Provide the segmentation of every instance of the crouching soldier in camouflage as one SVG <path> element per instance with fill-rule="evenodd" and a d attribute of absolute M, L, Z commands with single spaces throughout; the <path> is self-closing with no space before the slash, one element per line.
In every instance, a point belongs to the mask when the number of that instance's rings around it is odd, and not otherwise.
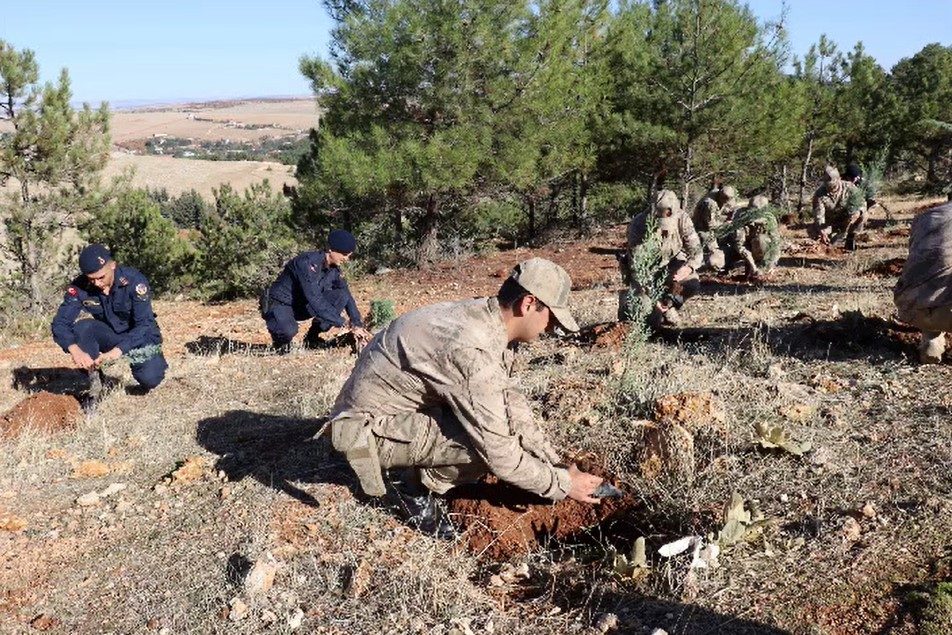
<path fill-rule="evenodd" d="M 717 230 L 725 223 L 730 221 L 736 209 L 736 190 L 731 186 L 724 186 L 719 188 L 715 187 L 696 204 L 692 217 L 692 221 L 703 246 L 705 263 L 718 272 L 725 267 L 725 254 L 719 245 L 717 239 Z"/>
<path fill-rule="evenodd" d="M 728 261 L 726 268 L 730 269 L 737 261 L 743 261 L 747 277 L 754 278 L 770 273 L 776 265 L 780 256 L 782 244 L 776 213 L 769 207 L 769 199 L 763 195 L 757 195 L 752 198 L 748 206 L 736 212 L 732 221 L 723 227 L 723 240 Z"/>
<path fill-rule="evenodd" d="M 123 356 L 129 360 L 132 375 L 145 391 L 160 385 L 168 365 L 161 351 L 162 338 L 151 304 L 152 290 L 146 277 L 135 268 L 117 265 L 106 246 L 92 243 L 81 251 L 79 261 L 81 274 L 68 286 L 62 302 L 52 322 L 52 333 L 54 341 L 71 356 L 76 365 L 90 374 L 90 396 L 94 399 L 98 398 L 102 385 L 102 366 Z M 77 319 L 81 313 L 88 314 L 92 319 Z"/>
<path fill-rule="evenodd" d="M 598 502 L 591 495 L 602 479 L 560 464 L 560 456 L 548 442 L 533 416 L 531 406 L 511 377 L 514 343 L 531 341 L 558 325 L 574 332 L 578 327 L 567 307 L 571 280 L 561 267 L 538 257 L 518 264 L 495 297 L 443 303 L 421 308 L 397 318 L 378 334 L 362 352 L 353 371 L 335 401 L 330 422 L 334 447 L 345 455 L 367 495 L 382 496 L 388 490 L 382 470 L 409 468 L 399 480 L 386 477 L 408 521 L 426 532 L 448 537 L 453 533 L 436 498 L 426 493 L 444 494 L 457 485 L 474 481 L 487 473 L 527 491 L 555 501 L 566 497 L 590 503 Z"/>
<path fill-rule="evenodd" d="M 945 332 L 952 331 L 952 202 L 932 209 L 919 215 L 913 220 L 910 233 L 909 254 L 894 291 L 894 299 L 899 319 L 917 327 L 922 331 L 919 349 L 920 360 L 924 363 L 940 363 L 946 347 Z"/>
<path fill-rule="evenodd" d="M 680 323 L 678 311 L 687 299 L 698 292 L 700 285 L 697 270 L 701 265 L 703 256 L 701 241 L 690 218 L 682 209 L 676 195 L 671 190 L 662 190 L 657 193 L 651 214 L 643 212 L 634 216 L 628 227 L 627 255 L 623 267 L 623 276 L 630 287 L 629 301 L 641 304 L 650 313 L 649 324 L 656 328 L 662 325 L 676 325 Z M 651 262 L 650 266 L 665 270 L 664 290 L 660 298 L 651 305 L 652 300 L 643 286 L 644 281 L 635 280 L 639 262 Z M 655 261 L 655 254 L 646 254 L 647 251 L 657 250 L 660 262 Z M 623 318 L 631 316 L 624 305 L 621 312 Z"/>
<path fill-rule="evenodd" d="M 835 243 L 840 237 L 845 237 L 845 246 L 847 250 L 855 250 L 856 235 L 864 229 L 868 214 L 864 191 L 851 182 L 842 180 L 836 167 L 826 166 L 823 179 L 823 183 L 816 191 L 813 198 L 813 207 L 814 223 L 810 231 L 811 237 L 825 244 Z"/>

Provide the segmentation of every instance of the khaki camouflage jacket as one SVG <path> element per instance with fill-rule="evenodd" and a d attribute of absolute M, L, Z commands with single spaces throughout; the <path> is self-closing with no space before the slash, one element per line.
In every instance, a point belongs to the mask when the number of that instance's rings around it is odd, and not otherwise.
<path fill-rule="evenodd" d="M 560 457 L 545 439 L 526 398 L 512 377 L 513 353 L 509 348 L 498 302 L 494 297 L 430 305 L 399 317 L 375 337 L 362 352 L 350 377 L 340 392 L 331 414 L 335 448 L 346 453 L 351 445 L 359 443 L 370 421 L 391 418 L 395 415 L 424 411 L 439 406 L 448 407 L 468 434 L 479 457 L 497 477 L 520 488 L 553 500 L 563 500 L 572 486 L 568 471 L 554 465 Z"/>
<path fill-rule="evenodd" d="M 900 310 L 936 308 L 952 304 L 952 202 L 932 209 L 918 215 L 911 224 L 909 251 L 908 257 L 894 291 L 894 302 Z"/>
<path fill-rule="evenodd" d="M 681 260 L 695 269 L 701 266 L 703 259 L 703 251 L 701 241 L 689 216 L 682 211 L 665 218 L 656 218 L 657 230 L 661 239 L 661 248 L 662 262 L 666 265 L 672 260 Z M 629 252 L 633 251 L 645 242 L 647 232 L 648 214 L 643 212 L 633 217 L 629 225 L 627 235 Z"/>
<path fill-rule="evenodd" d="M 734 211 L 734 206 L 729 202 L 722 207 L 709 195 L 701 199 L 696 205 L 693 212 L 692 221 L 697 232 L 702 233 L 709 232 L 716 229 L 729 220 Z"/>
<path fill-rule="evenodd" d="M 853 183 L 842 181 L 839 190 L 831 191 L 828 184 L 824 183 L 816 191 L 813 198 L 813 209 L 814 221 L 818 226 L 822 227 L 833 221 L 833 217 L 828 221 L 827 216 L 835 216 L 844 215 L 848 217 L 865 212 L 866 208 L 865 198 Z"/>

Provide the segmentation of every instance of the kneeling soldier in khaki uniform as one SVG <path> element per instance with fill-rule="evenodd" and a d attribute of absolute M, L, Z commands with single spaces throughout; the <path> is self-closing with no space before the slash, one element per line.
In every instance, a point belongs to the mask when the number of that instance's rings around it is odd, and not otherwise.
<path fill-rule="evenodd" d="M 590 503 L 601 478 L 559 464 L 561 457 L 546 440 L 533 415 L 531 407 L 511 376 L 513 356 L 510 344 L 533 341 L 557 324 L 573 332 L 579 329 L 567 306 L 572 281 L 564 269 L 549 261 L 537 257 L 518 264 L 495 297 L 442 303 L 415 310 L 394 320 L 363 350 L 331 413 L 333 447 L 344 453 L 368 496 L 385 495 L 384 469 L 413 467 L 417 483 L 397 485 L 409 521 L 424 530 L 446 537 L 451 531 L 436 502 L 425 490 L 442 495 L 458 484 L 471 483 L 487 473 L 525 490 L 555 501 L 568 497 Z"/>
<path fill-rule="evenodd" d="M 919 348 L 920 361 L 924 363 L 940 363 L 946 349 L 945 332 L 952 332 L 952 202 L 921 213 L 913 220 L 910 232 L 909 254 L 894 291 L 894 302 L 898 310 L 899 319 L 918 327 L 922 332 Z"/>

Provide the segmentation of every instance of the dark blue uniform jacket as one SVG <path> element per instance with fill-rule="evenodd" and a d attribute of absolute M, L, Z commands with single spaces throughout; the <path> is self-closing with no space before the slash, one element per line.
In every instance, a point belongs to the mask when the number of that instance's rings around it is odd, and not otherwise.
<path fill-rule="evenodd" d="M 79 276 L 68 286 L 62 302 L 52 322 L 53 339 L 65 352 L 76 340 L 72 325 L 83 310 L 95 319 L 107 323 L 121 338 L 118 346 L 124 355 L 133 349 L 162 343 L 162 337 L 151 305 L 152 289 L 146 277 L 136 269 L 126 266 L 116 266 L 115 279 L 108 295 L 103 294 L 83 275 Z"/>
<path fill-rule="evenodd" d="M 325 266 L 325 251 L 312 251 L 302 253 L 288 262 L 279 276 L 270 288 L 268 294 L 272 300 L 291 306 L 299 320 L 313 317 L 339 327 L 344 325 L 339 309 L 324 296 L 329 292 L 334 292 L 333 296 L 344 292 L 347 296 L 344 308 L 353 326 L 362 326 L 361 316 L 347 284 L 337 267 Z"/>

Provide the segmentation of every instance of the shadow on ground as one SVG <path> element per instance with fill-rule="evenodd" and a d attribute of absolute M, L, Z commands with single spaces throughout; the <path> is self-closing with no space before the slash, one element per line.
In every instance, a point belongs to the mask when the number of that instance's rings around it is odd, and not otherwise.
<path fill-rule="evenodd" d="M 22 390 L 31 394 L 43 391 L 55 394 L 70 395 L 79 398 L 84 397 L 89 387 L 89 379 L 86 372 L 78 368 L 58 367 L 32 368 L 25 366 L 21 366 L 13 369 L 12 374 L 12 387 L 16 390 Z M 103 386 L 104 391 L 108 392 L 118 387 L 122 382 L 117 378 L 110 375 L 106 371 Z"/>
<path fill-rule="evenodd" d="M 215 469 L 223 471 L 231 482 L 251 477 L 264 485 L 286 493 L 304 504 L 318 507 L 318 500 L 292 483 L 332 483 L 347 486 L 357 495 L 359 488 L 343 457 L 333 452 L 326 436 L 315 438 L 327 419 L 300 419 L 233 409 L 221 415 L 199 421 L 196 430 L 196 439 L 202 447 L 219 456 Z"/>
<path fill-rule="evenodd" d="M 785 324 L 771 326 L 766 324 L 736 327 L 687 327 L 680 329 L 664 329 L 657 334 L 658 339 L 670 343 L 695 345 L 709 353 L 716 353 L 731 349 L 742 349 L 756 341 L 766 345 L 772 355 L 795 357 L 802 360 L 817 359 L 839 360 L 862 359 L 880 360 L 905 358 L 911 361 L 917 359 L 916 347 L 919 340 L 919 331 L 915 327 L 890 319 L 864 315 L 860 312 L 846 312 L 835 320 L 821 320 L 802 313 L 789 319 Z"/>

